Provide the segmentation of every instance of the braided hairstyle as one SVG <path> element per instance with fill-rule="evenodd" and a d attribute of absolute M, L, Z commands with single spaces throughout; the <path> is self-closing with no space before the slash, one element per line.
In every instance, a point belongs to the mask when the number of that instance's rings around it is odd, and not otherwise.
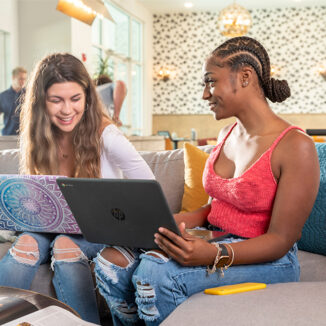
<path fill-rule="evenodd" d="M 277 80 L 270 77 L 270 61 L 266 50 L 259 42 L 254 39 L 247 37 L 236 37 L 228 40 L 218 47 L 212 52 L 212 56 L 226 59 L 226 64 L 230 66 L 232 71 L 237 71 L 241 66 L 248 65 L 254 69 L 258 77 L 259 84 L 263 91 L 265 96 L 273 102 L 282 102 L 291 95 L 290 89 L 286 80 Z"/>

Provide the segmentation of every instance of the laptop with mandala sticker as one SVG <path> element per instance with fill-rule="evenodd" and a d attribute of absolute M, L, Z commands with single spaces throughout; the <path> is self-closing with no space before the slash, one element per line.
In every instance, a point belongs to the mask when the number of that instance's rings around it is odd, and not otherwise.
<path fill-rule="evenodd" d="M 0 230 L 30 231 L 35 232 L 64 233 L 80 234 L 81 232 L 66 201 L 61 192 L 57 184 L 56 180 L 59 176 L 37 175 L 0 175 Z"/>

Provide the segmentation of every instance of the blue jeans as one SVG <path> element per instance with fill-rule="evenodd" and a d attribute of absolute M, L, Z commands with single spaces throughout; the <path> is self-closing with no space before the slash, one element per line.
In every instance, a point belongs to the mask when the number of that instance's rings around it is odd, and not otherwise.
<path fill-rule="evenodd" d="M 13 246 L 3 258 L 0 262 L 0 286 L 9 286 L 24 289 L 30 289 L 31 284 L 40 265 L 49 262 L 50 257 L 53 253 L 51 250 L 55 241 L 60 237 L 65 236 L 69 238 L 80 248 L 81 252 L 78 251 L 79 256 L 75 259 L 55 260 L 53 256 L 51 266 L 54 271 L 53 283 L 58 300 L 67 304 L 78 312 L 83 319 L 95 323 L 100 324 L 95 292 L 89 261 L 105 246 L 89 242 L 79 235 L 62 235 L 39 233 L 22 233 L 32 236 L 37 242 L 39 248 L 35 248 L 34 255 L 38 260 L 30 261 L 14 256 L 14 250 L 11 249 L 17 244 L 18 238 Z M 68 252 L 77 251 L 73 249 Z"/>
<path fill-rule="evenodd" d="M 134 250 L 128 260 L 127 268 L 120 267 L 106 261 L 99 253 L 95 259 L 95 273 L 99 290 L 106 300 L 110 308 L 113 320 L 115 326 L 143 324 L 150 325 L 158 325 L 179 305 L 195 293 L 201 292 L 205 289 L 225 285 L 247 282 L 262 282 L 267 284 L 299 281 L 300 269 L 297 257 L 297 246 L 295 246 L 282 258 L 272 262 L 252 265 L 240 265 L 232 266 L 224 272 L 224 277 L 219 271 L 213 274 L 207 274 L 206 266 L 184 267 L 173 260 L 163 256 L 159 258 Z M 229 243 L 244 240 L 239 238 L 229 237 L 220 242 Z M 125 248 L 120 248 L 122 253 Z"/>

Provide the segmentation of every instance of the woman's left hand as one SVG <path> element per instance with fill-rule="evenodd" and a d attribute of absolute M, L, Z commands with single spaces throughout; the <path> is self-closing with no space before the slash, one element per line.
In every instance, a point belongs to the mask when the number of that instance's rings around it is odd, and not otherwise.
<path fill-rule="evenodd" d="M 165 228 L 161 227 L 159 229 L 159 233 L 155 233 L 155 237 L 154 241 L 159 247 L 162 250 L 170 257 L 177 261 L 180 264 L 184 266 L 190 266 L 209 265 L 213 263 L 217 253 L 217 248 L 213 245 L 202 239 L 193 236 L 187 233 L 185 227 L 185 223 L 181 223 L 179 226 L 181 236 Z"/>

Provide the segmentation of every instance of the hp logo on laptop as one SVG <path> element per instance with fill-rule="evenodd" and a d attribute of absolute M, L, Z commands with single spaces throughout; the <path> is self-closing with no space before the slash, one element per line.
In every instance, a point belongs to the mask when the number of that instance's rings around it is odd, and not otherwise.
<path fill-rule="evenodd" d="M 111 211 L 112 216 L 118 220 L 121 221 L 125 220 L 125 213 L 124 215 L 123 211 L 118 208 L 112 208 Z"/>

